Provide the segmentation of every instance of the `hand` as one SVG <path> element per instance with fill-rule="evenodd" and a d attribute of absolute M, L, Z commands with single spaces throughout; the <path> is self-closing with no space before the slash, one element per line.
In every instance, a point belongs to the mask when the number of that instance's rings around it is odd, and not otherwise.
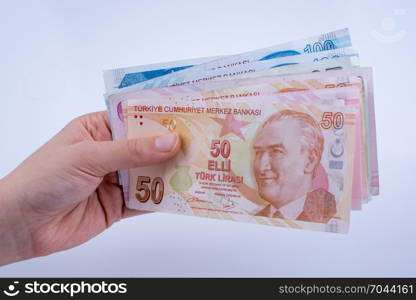
<path fill-rule="evenodd" d="M 76 246 L 92 238 L 122 218 L 143 213 L 130 210 L 124 206 L 121 187 L 118 183 L 116 170 L 131 168 L 153 164 L 169 159 L 175 155 L 180 146 L 180 139 L 173 134 L 154 137 L 120 141 L 112 141 L 107 112 L 98 112 L 79 117 L 71 122 L 60 132 L 7 176 L 0 181 L 0 265 L 24 259 L 45 255 Z"/>

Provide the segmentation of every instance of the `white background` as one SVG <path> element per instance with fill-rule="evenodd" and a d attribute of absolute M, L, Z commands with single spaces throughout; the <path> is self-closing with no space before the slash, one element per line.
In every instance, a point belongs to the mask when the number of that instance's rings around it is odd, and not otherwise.
<path fill-rule="evenodd" d="M 0 78 L 1 116 L 0 179 L 76 116 L 93 111 L 104 110 L 102 70 L 111 68 L 206 56 L 243 52 L 342 28 L 349 26 L 353 44 L 360 52 L 362 65 L 374 67 L 381 194 L 359 212 L 352 212 L 350 232 L 346 235 L 285 229 L 265 226 L 156 213 L 127 219 L 113 225 L 109 230 L 83 245 L 67 251 L 6 266 L 0 268 L 0 276 L 280 276 L 416 276 L 416 228 L 415 224 L 416 200 L 415 101 L 415 65 L 416 1 L 262 1 L 227 0 L 187 1 L 10 1 L 0 0 Z"/>

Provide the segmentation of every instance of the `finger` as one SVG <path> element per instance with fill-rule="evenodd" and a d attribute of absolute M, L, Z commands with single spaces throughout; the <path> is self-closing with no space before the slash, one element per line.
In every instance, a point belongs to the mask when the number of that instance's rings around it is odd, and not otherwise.
<path fill-rule="evenodd" d="M 180 138 L 175 134 L 167 134 L 159 136 L 117 141 L 85 142 L 73 145 L 76 149 L 74 155 L 78 155 L 78 162 L 82 168 L 94 175 L 101 177 L 108 173 L 118 170 L 140 167 L 154 164 L 162 162 L 171 158 L 176 154 L 180 147 Z"/>

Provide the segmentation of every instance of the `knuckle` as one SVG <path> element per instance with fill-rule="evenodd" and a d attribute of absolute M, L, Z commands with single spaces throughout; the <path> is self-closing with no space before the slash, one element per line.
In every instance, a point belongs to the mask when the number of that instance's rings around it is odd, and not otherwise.
<path fill-rule="evenodd" d="M 73 124 L 77 125 L 78 124 L 82 124 L 86 121 L 85 120 L 89 118 L 89 114 L 85 114 L 80 116 L 79 116 L 71 120 L 69 124 L 73 125 Z"/>
<path fill-rule="evenodd" d="M 75 126 L 82 125 L 88 128 L 91 124 L 102 123 L 101 121 L 103 120 L 105 121 L 107 115 L 105 111 L 102 111 L 98 112 L 88 113 L 77 117 L 70 121 L 69 124 L 71 126 Z"/>

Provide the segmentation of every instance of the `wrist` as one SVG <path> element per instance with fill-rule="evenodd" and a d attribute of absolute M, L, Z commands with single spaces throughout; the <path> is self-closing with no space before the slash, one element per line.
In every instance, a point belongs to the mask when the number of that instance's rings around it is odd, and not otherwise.
<path fill-rule="evenodd" d="M 22 213 L 19 202 L 18 188 L 14 186 L 12 178 L 11 179 L 10 175 L 0 180 L 0 250 L 1 254 L 0 259 L 0 266 L 22 260 L 28 259 L 33 257 L 32 242 L 32 237 L 31 232 Z"/>

